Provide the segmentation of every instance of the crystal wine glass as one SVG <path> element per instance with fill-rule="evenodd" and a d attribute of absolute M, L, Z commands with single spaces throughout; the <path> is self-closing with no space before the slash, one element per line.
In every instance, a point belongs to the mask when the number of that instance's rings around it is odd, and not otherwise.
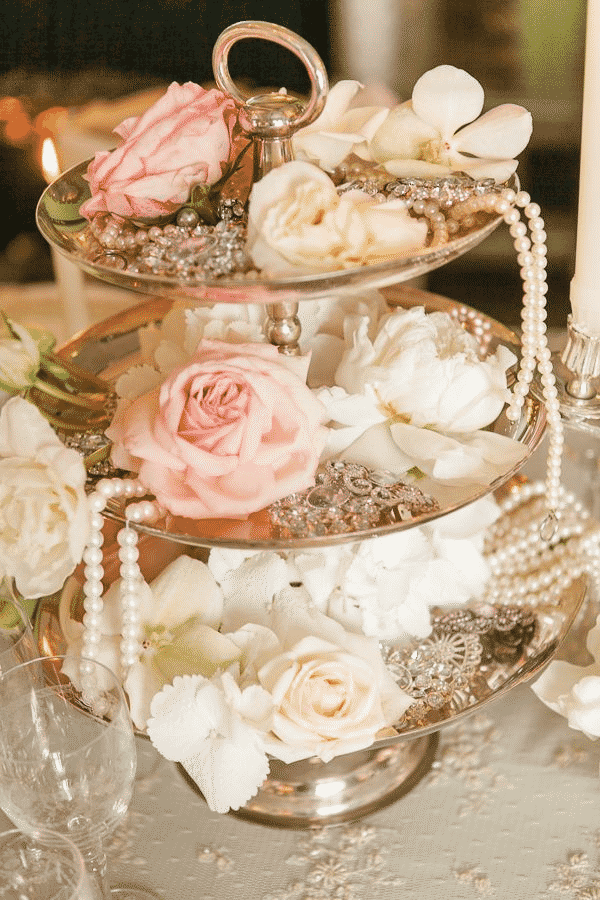
<path fill-rule="evenodd" d="M 0 581 L 0 673 L 38 655 L 32 628 L 28 617 L 17 597 L 11 580 Z"/>
<path fill-rule="evenodd" d="M 8 830 L 0 834 L 0 900 L 93 900 L 94 896 L 88 878 L 83 857 L 75 845 L 67 837 L 47 830 L 43 843 L 17 830 Z"/>
<path fill-rule="evenodd" d="M 109 889 L 103 840 L 126 815 L 132 792 L 136 766 L 135 740 L 126 700 L 120 682 L 111 671 L 97 661 L 73 657 L 43 657 L 31 660 L 0 673 L 0 806 L 18 828 L 39 840 L 47 828 L 68 836 L 80 849 L 91 877 L 96 883 L 96 896 L 108 900 L 147 900 L 155 894 L 136 887 Z"/>

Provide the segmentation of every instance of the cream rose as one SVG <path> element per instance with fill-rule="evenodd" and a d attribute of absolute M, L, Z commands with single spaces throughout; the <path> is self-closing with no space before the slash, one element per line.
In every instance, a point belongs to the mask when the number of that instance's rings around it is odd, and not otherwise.
<path fill-rule="evenodd" d="M 78 452 L 66 448 L 36 407 L 21 398 L 14 397 L 7 401 L 0 411 L 0 574 L 14 578 L 19 592 L 27 598 L 36 598 L 57 592 L 82 558 L 88 534 L 88 506 L 85 493 L 86 471 Z"/>
<path fill-rule="evenodd" d="M 364 192 L 353 190 L 339 196 L 332 180 L 316 166 L 302 161 L 293 161 L 273 170 L 253 185 L 250 197 L 248 220 L 248 250 L 256 266 L 266 272 L 282 275 L 314 271 L 331 271 L 381 262 L 424 248 L 428 225 L 410 217 L 404 201 L 390 200 L 380 203 Z"/>
<path fill-rule="evenodd" d="M 274 706 L 271 730 L 288 747 L 294 758 L 316 755 L 326 762 L 339 755 L 371 746 L 377 734 L 397 721 L 412 700 L 397 687 L 382 664 L 376 668 L 365 659 L 317 637 L 309 636 L 302 639 L 292 648 L 267 662 L 258 672 L 259 683 L 271 694 Z M 268 747 L 276 756 L 278 750 Z"/>

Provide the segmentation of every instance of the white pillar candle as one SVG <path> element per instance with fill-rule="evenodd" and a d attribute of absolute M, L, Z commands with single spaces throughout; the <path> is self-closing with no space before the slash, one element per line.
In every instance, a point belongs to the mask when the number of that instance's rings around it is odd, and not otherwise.
<path fill-rule="evenodd" d="M 586 40 L 579 196 L 575 272 L 571 283 L 570 296 L 574 323 L 582 330 L 592 335 L 600 335 L 600 0 L 588 0 L 587 9 Z"/>
<path fill-rule="evenodd" d="M 69 260 L 52 247 L 52 259 L 58 298 L 62 306 L 65 325 L 67 334 L 71 335 L 89 326 L 90 318 L 86 300 L 86 293 L 84 275 L 81 269 L 75 264 Z"/>

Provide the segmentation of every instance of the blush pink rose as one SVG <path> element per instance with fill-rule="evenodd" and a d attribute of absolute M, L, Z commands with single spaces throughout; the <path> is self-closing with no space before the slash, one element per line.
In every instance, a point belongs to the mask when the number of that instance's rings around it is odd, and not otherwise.
<path fill-rule="evenodd" d="M 107 433 L 113 442 L 112 459 L 117 466 L 137 472 L 141 482 L 170 513 L 189 518 L 241 518 L 288 494 L 308 488 L 313 482 L 323 443 L 324 408 L 305 384 L 309 357 L 284 357 L 270 344 L 231 344 L 218 341 L 202 340 L 192 361 L 172 372 L 163 384 L 118 410 Z"/>
<path fill-rule="evenodd" d="M 127 119 L 114 130 L 124 142 L 113 151 L 98 152 L 86 171 L 92 195 L 81 207 L 81 214 L 90 219 L 95 213 L 108 212 L 120 217 L 154 218 L 172 213 L 188 200 L 191 187 L 196 184 L 213 184 L 221 178 L 225 166 L 232 156 L 232 145 L 238 143 L 237 114 L 234 100 L 216 89 L 206 90 L 191 82 L 180 85 L 174 81 L 162 97 L 141 116 Z"/>

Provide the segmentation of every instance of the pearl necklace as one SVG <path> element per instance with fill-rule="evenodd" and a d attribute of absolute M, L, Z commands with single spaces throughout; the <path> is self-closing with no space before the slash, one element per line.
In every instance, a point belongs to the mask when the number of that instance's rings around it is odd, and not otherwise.
<path fill-rule="evenodd" d="M 86 659 L 97 660 L 101 640 L 100 617 L 104 607 L 102 579 L 104 575 L 103 560 L 103 512 L 109 500 L 115 498 L 131 499 L 144 497 L 148 490 L 136 479 L 112 478 L 99 481 L 94 492 L 88 497 L 90 533 L 83 557 L 85 564 L 84 603 L 82 658 L 82 676 L 91 674 L 94 666 L 86 665 Z M 141 622 L 139 616 L 140 588 L 144 581 L 138 564 L 137 531 L 130 525 L 155 521 L 162 512 L 156 501 L 145 501 L 127 504 L 125 512 L 126 524 L 118 533 L 121 585 L 120 591 L 122 618 L 121 647 L 121 679 L 125 678 L 129 667 L 138 660 L 140 649 Z"/>
<path fill-rule="evenodd" d="M 522 331 L 521 341 L 522 355 L 511 399 L 506 414 L 509 421 L 518 422 L 537 367 L 542 387 L 549 435 L 546 477 L 546 496 L 547 516 L 541 524 L 545 536 L 550 538 L 557 525 L 564 436 L 557 389 L 546 334 L 547 254 L 545 225 L 539 205 L 532 202 L 529 193 L 505 189 L 500 192 L 472 196 L 451 208 L 448 219 L 463 226 L 473 226 L 476 213 L 496 214 L 504 218 L 513 239 L 523 283 Z M 527 223 L 522 221 L 519 207 L 523 209 Z"/>
<path fill-rule="evenodd" d="M 580 500 L 560 487 L 557 494 L 556 507 L 556 527 L 550 540 L 545 536 L 542 525 L 547 517 L 546 486 L 541 482 L 524 484 L 514 489 L 501 505 L 501 516 L 486 532 L 485 551 L 491 574 L 482 600 L 494 605 L 514 605 L 559 604 L 564 593 L 575 580 L 585 574 L 600 585 L 600 528 Z"/>

